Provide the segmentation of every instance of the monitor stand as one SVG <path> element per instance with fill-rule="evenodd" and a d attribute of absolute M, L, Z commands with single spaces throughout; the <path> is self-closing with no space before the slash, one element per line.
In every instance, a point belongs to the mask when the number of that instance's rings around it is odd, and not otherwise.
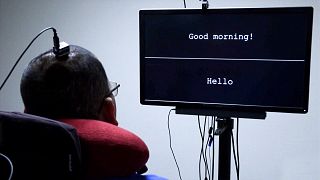
<path fill-rule="evenodd" d="M 230 117 L 260 119 L 265 119 L 266 115 L 266 112 L 245 112 L 227 111 L 223 111 L 210 109 L 206 109 L 200 108 L 199 109 L 180 107 L 176 107 L 176 114 L 198 115 L 213 116 L 217 116 L 217 128 L 214 134 L 219 136 L 219 153 L 218 158 L 219 156 L 218 163 L 218 180 L 230 180 L 231 158 L 231 145 L 232 132 L 234 124 L 234 120 Z M 214 161 L 211 162 L 214 163 Z"/>
<path fill-rule="evenodd" d="M 214 134 L 219 136 L 219 145 L 218 174 L 218 179 L 221 180 L 230 180 L 231 157 L 231 137 L 234 124 L 234 120 L 231 118 L 217 118 L 217 128 Z"/>

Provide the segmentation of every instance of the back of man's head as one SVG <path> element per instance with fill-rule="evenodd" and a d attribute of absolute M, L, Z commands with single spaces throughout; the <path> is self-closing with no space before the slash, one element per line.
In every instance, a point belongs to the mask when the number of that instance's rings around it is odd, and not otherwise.
<path fill-rule="evenodd" d="M 32 60 L 24 72 L 21 80 L 21 84 L 20 88 L 22 97 L 27 113 L 52 118 L 84 118 L 97 119 L 100 107 L 104 97 L 109 90 L 108 79 L 102 65 L 96 57 L 90 52 L 82 47 L 71 45 L 70 48 L 70 53 L 66 59 L 62 59 L 56 58 L 54 53 L 50 50 L 40 55 Z"/>

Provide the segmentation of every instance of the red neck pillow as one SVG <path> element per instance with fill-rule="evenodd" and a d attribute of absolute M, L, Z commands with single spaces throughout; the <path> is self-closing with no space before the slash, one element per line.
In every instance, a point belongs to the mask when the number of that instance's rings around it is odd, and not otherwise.
<path fill-rule="evenodd" d="M 106 122 L 88 119 L 63 119 L 62 122 L 69 124 L 76 128 L 80 139 L 83 162 L 85 175 L 90 178 L 100 178 L 118 176 L 126 176 L 134 174 L 143 168 L 144 168 L 149 156 L 149 152 L 145 143 L 136 135 L 129 131 Z"/>

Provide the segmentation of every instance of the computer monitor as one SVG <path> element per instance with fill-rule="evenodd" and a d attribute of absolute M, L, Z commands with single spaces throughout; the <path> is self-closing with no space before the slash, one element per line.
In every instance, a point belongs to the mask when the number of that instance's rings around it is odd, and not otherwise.
<path fill-rule="evenodd" d="M 313 7 L 286 7 L 284 8 L 245 8 L 211 9 L 206 10 L 196 9 L 140 10 L 139 14 L 140 22 L 140 102 L 144 105 L 173 106 L 199 109 L 206 108 L 217 110 L 255 112 L 274 112 L 307 113 L 308 109 L 310 65 L 313 13 Z"/>

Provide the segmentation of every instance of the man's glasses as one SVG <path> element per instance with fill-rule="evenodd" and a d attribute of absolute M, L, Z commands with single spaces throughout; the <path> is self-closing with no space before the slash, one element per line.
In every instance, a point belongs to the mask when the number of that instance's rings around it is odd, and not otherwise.
<path fill-rule="evenodd" d="M 108 93 L 107 94 L 105 97 L 109 97 L 112 93 L 113 96 L 117 96 L 118 94 L 118 90 L 120 86 L 121 85 L 115 82 L 109 81 L 110 92 Z"/>
<path fill-rule="evenodd" d="M 103 102 L 105 99 L 106 98 L 111 96 L 112 94 L 114 97 L 118 95 L 118 89 L 120 86 L 121 85 L 115 82 L 109 81 L 109 85 L 110 91 L 104 96 L 103 100 L 100 105 L 98 113 L 99 112 L 100 112 L 103 106 Z"/>

